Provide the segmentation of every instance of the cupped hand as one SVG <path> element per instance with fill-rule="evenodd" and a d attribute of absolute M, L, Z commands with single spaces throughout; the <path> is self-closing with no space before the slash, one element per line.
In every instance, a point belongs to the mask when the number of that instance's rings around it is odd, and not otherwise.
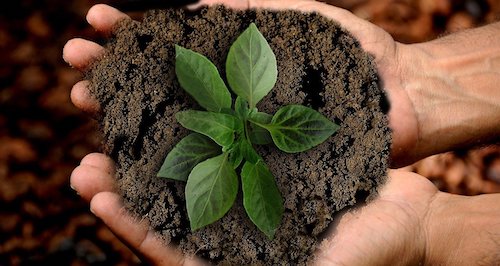
<path fill-rule="evenodd" d="M 90 202 L 90 210 L 106 224 L 115 235 L 119 238 L 144 262 L 154 265 L 203 265 L 202 262 L 193 258 L 189 259 L 184 257 L 175 249 L 167 246 L 149 229 L 147 221 L 134 219 L 124 208 L 121 197 L 116 192 L 115 181 L 114 177 L 115 173 L 115 164 L 111 159 L 103 154 L 97 153 L 93 153 L 84 157 L 78 167 L 73 170 L 71 177 L 71 185 L 83 199 Z"/>
<path fill-rule="evenodd" d="M 284 9 L 293 9 L 305 12 L 317 12 L 329 18 L 336 20 L 359 40 L 363 48 L 374 56 L 378 71 L 382 81 L 382 85 L 387 92 L 390 104 L 389 119 L 391 128 L 393 132 L 393 142 L 391 156 L 393 166 L 403 166 L 420 159 L 422 155 L 413 153 L 416 148 L 419 131 L 417 116 L 411 99 L 403 88 L 404 67 L 402 67 L 404 61 L 412 52 L 408 46 L 395 42 L 391 36 L 382 29 L 368 22 L 357 17 L 348 11 L 318 2 L 309 0 L 292 0 L 288 1 L 268 0 L 253 1 L 235 0 L 204 0 L 201 4 L 223 4 L 235 8 L 264 8 L 277 10 Z M 68 42 L 64 49 L 63 57 L 69 64 L 78 69 L 85 70 L 89 62 L 96 58 L 104 52 L 104 48 L 93 42 L 81 39 L 73 39 Z M 95 5 L 88 13 L 87 20 L 96 30 L 108 35 L 117 21 L 128 18 L 124 13 L 105 5 Z M 87 87 L 89 81 L 81 81 L 74 86 L 71 94 L 71 98 L 75 105 L 81 109 L 90 113 L 95 113 L 99 111 L 99 105 L 89 94 Z"/>
<path fill-rule="evenodd" d="M 173 248 L 164 245 L 163 241 L 156 236 L 154 232 L 150 230 L 147 221 L 134 219 L 124 208 L 121 197 L 117 193 L 115 181 L 115 164 L 112 159 L 101 153 L 93 153 L 84 157 L 79 166 L 74 169 L 70 178 L 71 186 L 84 199 L 89 202 L 91 211 L 105 223 L 115 235 L 119 238 L 145 262 L 155 265 L 204 265 L 201 261 L 194 258 L 188 259 L 182 256 Z M 103 54 L 104 48 L 96 43 L 82 39 L 72 39 L 64 46 L 63 59 L 73 67 L 81 71 L 85 71 L 89 64 Z M 87 22 L 99 32 L 105 35 L 110 34 L 115 24 L 122 19 L 130 19 L 127 15 L 107 5 L 95 5 L 88 11 Z M 76 83 L 73 87 L 71 93 L 71 100 L 77 107 L 93 116 L 97 115 L 100 110 L 99 102 L 89 93 L 87 80 Z"/>
<path fill-rule="evenodd" d="M 500 195 L 496 194 L 468 197 L 452 195 L 438 191 L 432 183 L 425 178 L 413 173 L 397 170 L 389 172 L 389 179 L 377 198 L 366 205 L 350 211 L 335 218 L 338 222 L 329 239 L 322 244 L 317 253 L 317 265 L 469 265 L 482 260 L 486 266 L 500 262 L 498 251 L 500 247 L 500 205 L 496 204 L 500 199 Z M 86 156 L 72 174 L 71 183 L 83 198 L 90 202 L 92 212 L 104 221 L 109 228 L 142 259 L 152 265 L 204 265 L 202 261 L 195 258 L 186 259 L 173 249 L 167 246 L 149 229 L 146 221 L 139 221 L 133 218 L 124 210 L 120 196 L 116 194 L 114 184 L 114 162 L 103 154 L 95 153 Z"/>
<path fill-rule="evenodd" d="M 390 173 L 389 180 L 377 199 L 361 209 L 348 213 L 342 216 L 331 241 L 323 245 L 318 254 L 318 264 L 336 263 L 350 265 L 408 263 L 424 261 L 429 259 L 429 231 L 433 231 L 435 218 L 444 212 L 429 213 L 448 197 L 443 193 L 439 193 L 429 181 L 417 175 L 398 171 Z M 204 1 L 208 3 L 223 3 L 231 7 L 238 8 L 258 7 L 272 9 L 292 8 L 306 12 L 315 11 L 338 21 L 358 39 L 364 49 L 373 54 L 391 105 L 389 116 L 394 139 L 392 157 L 394 164 L 402 164 L 415 160 L 418 156 L 411 153 L 418 138 L 418 122 L 411 100 L 402 87 L 402 72 L 400 64 L 408 53 L 407 47 L 397 43 L 384 31 L 344 10 L 312 1 L 299 0 L 287 1 L 247 1 Z M 106 223 L 114 233 L 146 260 L 155 265 L 201 264 L 196 260 L 186 260 L 172 249 L 168 247 L 149 230 L 145 221 L 137 221 L 125 212 L 119 196 L 116 192 L 113 184 L 114 164 L 112 160 L 101 154 L 90 154 L 83 159 L 80 166 L 75 169 L 71 178 L 71 183 L 84 199 L 90 201 L 92 211 Z M 89 63 L 100 56 L 104 51 L 102 47 L 92 42 L 81 39 L 73 39 L 68 42 L 64 49 L 64 58 L 70 65 L 84 71 Z M 118 20 L 129 19 L 126 15 L 115 9 L 105 5 L 96 5 L 89 10 L 87 20 L 96 30 L 108 35 Z M 89 81 L 82 81 L 74 85 L 71 94 L 71 99 L 77 107 L 92 114 L 99 112 L 99 104 L 89 93 L 87 86 Z"/>

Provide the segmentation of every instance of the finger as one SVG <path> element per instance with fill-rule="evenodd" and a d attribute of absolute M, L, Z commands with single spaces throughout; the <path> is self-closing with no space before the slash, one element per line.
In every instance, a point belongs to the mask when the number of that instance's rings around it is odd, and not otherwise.
<path fill-rule="evenodd" d="M 85 200 L 90 201 L 95 194 L 104 191 L 115 191 L 115 181 L 113 177 L 115 173 L 115 164 L 109 157 L 99 153 L 93 153 L 84 157 L 81 162 L 80 166 L 74 169 L 71 175 L 70 180 L 71 187 L 77 191 Z"/>
<path fill-rule="evenodd" d="M 316 12 L 328 18 L 336 20 L 344 27 L 350 31 L 355 36 L 361 40 L 360 35 L 367 31 L 372 29 L 373 25 L 357 17 L 350 12 L 344 9 L 320 2 L 311 0 L 291 0 L 287 1 L 273 0 L 248 0 L 250 8 L 258 8 L 274 10 L 295 10 L 307 13 Z"/>
<path fill-rule="evenodd" d="M 383 55 L 392 50 L 392 46 L 379 45 L 382 43 L 387 43 L 388 40 L 392 40 L 392 37 L 383 30 L 375 25 L 356 16 L 347 10 L 324 3 L 311 0 L 289 0 L 285 1 L 279 0 L 205 0 L 200 3 L 193 6 L 197 8 L 203 5 L 207 5 L 222 4 L 230 8 L 239 9 L 254 8 L 281 11 L 279 10 L 294 10 L 307 13 L 316 12 L 339 23 L 355 37 L 366 51 L 374 55 L 376 60 L 383 59 Z M 366 36 L 380 36 L 377 38 L 369 38 Z"/>
<path fill-rule="evenodd" d="M 89 24 L 93 27 L 98 31 L 108 36 L 113 30 L 116 24 L 121 20 L 126 19 L 130 19 L 130 17 L 124 13 L 110 6 L 103 4 L 97 4 L 90 8 L 87 14 L 86 18 Z"/>
<path fill-rule="evenodd" d="M 105 155 L 106 154 L 98 153 L 93 153 L 86 155 L 82 160 L 80 164 L 83 165 L 93 166 L 99 168 L 108 173 L 112 175 L 116 174 L 115 173 L 115 163 L 110 157 Z"/>
<path fill-rule="evenodd" d="M 94 116 L 96 116 L 100 111 L 100 105 L 97 99 L 90 93 L 88 85 L 89 85 L 89 81 L 85 80 L 79 82 L 74 85 L 71 91 L 71 100 L 76 107 Z"/>
<path fill-rule="evenodd" d="M 360 32 L 365 30 L 363 29 L 368 23 L 364 23 L 364 21 L 360 19 L 347 10 L 323 3 L 311 0 L 290 0 L 286 1 L 276 0 L 203 0 L 198 3 L 188 6 L 192 9 L 207 5 L 209 6 L 218 4 L 222 4 L 230 8 L 239 9 L 256 8 L 274 10 L 278 11 L 281 10 L 295 10 L 308 13 L 311 12 L 317 12 L 329 18 L 337 20 L 341 23 L 345 23 L 345 27 L 352 31 Z"/>
<path fill-rule="evenodd" d="M 78 69 L 82 71 L 86 70 L 89 64 L 104 53 L 105 49 L 101 46 L 93 42 L 79 38 L 75 38 L 68 41 L 63 49 L 63 58 L 69 65 Z"/>
<path fill-rule="evenodd" d="M 79 195 L 87 201 L 91 201 L 92 198 L 97 194 L 101 192 L 108 191 L 115 191 L 115 182 L 112 175 L 103 169 L 101 168 L 90 165 L 80 165 L 74 169 L 71 175 L 70 180 L 71 187 L 78 192 Z"/>
<path fill-rule="evenodd" d="M 109 192 L 102 192 L 94 196 L 91 202 L 91 211 L 98 217 L 125 243 L 141 257 L 152 265 L 202 265 L 199 261 L 185 259 L 178 252 L 173 249 L 168 247 L 159 239 L 155 235 L 149 228 L 146 221 L 138 221 L 132 217 L 125 211 L 119 195 Z"/>
<path fill-rule="evenodd" d="M 203 6 L 210 6 L 214 5 L 221 4 L 227 7 L 235 9 L 247 9 L 249 6 L 249 1 L 247 0 L 202 0 L 197 3 L 188 6 L 187 8 L 191 10 L 197 9 Z"/>

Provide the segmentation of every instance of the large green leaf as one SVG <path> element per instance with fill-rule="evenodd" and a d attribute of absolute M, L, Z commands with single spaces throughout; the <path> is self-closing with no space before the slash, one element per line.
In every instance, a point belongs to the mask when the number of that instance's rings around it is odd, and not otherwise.
<path fill-rule="evenodd" d="M 245 163 L 241 172 L 243 196 L 243 204 L 248 215 L 254 224 L 271 239 L 273 238 L 277 228 L 279 227 L 284 209 L 283 206 L 283 201 L 272 174 L 262 160 L 259 160 L 256 164 L 248 162 Z"/>
<path fill-rule="evenodd" d="M 183 127 L 207 136 L 209 137 L 222 147 L 228 147 L 234 142 L 234 132 L 242 132 L 243 128 L 241 120 L 232 115 L 220 113 L 206 112 L 202 111 L 189 110 L 176 113 L 176 118 Z"/>
<path fill-rule="evenodd" d="M 260 145 L 266 145 L 272 143 L 272 138 L 270 134 L 267 130 L 260 126 L 254 123 L 251 124 L 251 129 L 249 135 L 250 141 L 255 144 Z M 252 112 L 249 117 L 250 122 L 255 122 L 259 124 L 267 124 L 271 123 L 272 119 L 272 115 L 266 114 L 268 113 L 258 112 Z"/>
<path fill-rule="evenodd" d="M 176 55 L 175 69 L 178 80 L 183 89 L 187 91 L 202 107 L 209 111 L 218 112 L 224 108 L 231 108 L 232 99 L 230 94 L 216 67 L 207 58 L 200 54 L 185 48 L 175 45 Z"/>
<path fill-rule="evenodd" d="M 301 152 L 309 149 L 323 142 L 335 132 L 340 127 L 315 110 L 301 105 L 288 105 L 278 110 L 272 119 L 271 124 L 261 126 L 265 128 L 269 131 L 276 146 L 283 151 L 291 153 Z"/>
<path fill-rule="evenodd" d="M 182 139 L 169 153 L 165 159 L 163 164 L 157 176 L 182 181 L 186 181 L 192 169 L 200 162 L 217 155 L 222 151 L 219 146 L 209 138 L 197 133 L 191 133 L 191 134 Z"/>
<path fill-rule="evenodd" d="M 194 168 L 189 176 L 185 190 L 187 210 L 191 228 L 193 231 L 215 222 L 224 216 L 231 207 L 236 199 L 238 188 L 238 178 L 234 169 L 228 162 L 228 153 L 223 154 L 200 163 Z"/>
<path fill-rule="evenodd" d="M 227 80 L 232 90 L 239 96 L 245 99 L 249 104 L 251 108 L 255 107 L 258 102 L 274 87 L 277 79 L 277 67 L 276 58 L 269 45 L 262 34 L 258 30 L 256 25 L 252 23 L 237 39 L 230 48 L 227 58 L 226 65 Z"/>

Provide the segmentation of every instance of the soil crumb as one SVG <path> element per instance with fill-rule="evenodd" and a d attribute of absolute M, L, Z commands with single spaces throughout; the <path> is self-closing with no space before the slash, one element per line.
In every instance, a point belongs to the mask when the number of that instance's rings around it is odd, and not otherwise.
<path fill-rule="evenodd" d="M 372 57 L 362 50 L 358 42 L 335 22 L 316 14 L 306 14 L 293 11 L 280 12 L 261 10 L 233 11 L 218 6 L 191 13 L 183 10 L 150 10 L 142 22 L 125 20 L 116 28 L 114 36 L 106 46 L 107 53 L 95 63 L 87 75 L 91 82 L 91 91 L 100 101 L 103 113 L 99 120 L 103 134 L 103 150 L 117 162 L 117 181 L 127 209 L 139 218 L 149 220 L 151 227 L 168 243 L 174 244 L 186 254 L 199 256 L 215 264 L 234 265 L 302 265 L 314 260 L 314 253 L 336 212 L 376 194 L 377 188 L 386 178 L 391 140 L 387 117 L 388 105 L 384 93 L 378 85 L 378 78 Z M 341 126 L 340 130 L 324 143 L 309 151 L 297 154 L 287 154 L 272 146 L 262 146 L 258 148 L 276 179 L 284 200 L 285 214 L 274 240 L 269 240 L 249 220 L 243 208 L 240 194 L 230 212 L 216 223 L 195 232 L 190 231 L 185 204 L 183 183 L 157 178 L 156 174 L 167 154 L 179 140 L 188 134 L 174 119 L 175 112 L 191 108 L 201 109 L 180 87 L 175 76 L 174 62 L 175 58 L 174 43 L 208 56 L 225 78 L 224 64 L 230 45 L 254 21 L 269 43 L 278 60 L 278 81 L 272 92 L 261 101 L 257 108 L 272 114 L 280 107 L 289 104 L 302 104 L 314 108 Z"/>

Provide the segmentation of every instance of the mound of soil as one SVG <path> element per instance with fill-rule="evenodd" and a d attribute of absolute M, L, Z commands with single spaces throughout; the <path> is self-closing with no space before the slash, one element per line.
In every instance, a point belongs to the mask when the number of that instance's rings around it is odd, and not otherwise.
<path fill-rule="evenodd" d="M 185 254 L 200 256 L 212 262 L 236 265 L 259 264 L 303 264 L 314 259 L 313 254 L 337 211 L 376 194 L 377 187 L 385 181 L 391 140 L 386 116 L 388 105 L 384 95 L 377 83 L 378 78 L 371 56 L 364 52 L 357 41 L 336 23 L 316 14 L 305 14 L 292 11 L 278 12 L 261 10 L 233 11 L 218 6 L 192 13 L 180 10 L 150 11 L 141 23 L 130 20 L 123 21 L 115 31 L 115 36 L 107 45 L 107 53 L 95 63 L 88 75 L 92 92 L 100 101 L 104 112 L 99 120 L 103 133 L 105 150 L 117 163 L 117 178 L 127 209 L 137 216 L 150 221 L 151 226 L 168 243 L 176 244 Z M 190 232 L 184 198 L 184 183 L 157 178 L 156 174 L 167 154 L 188 132 L 178 124 L 174 117 L 176 112 L 190 108 L 201 109 L 180 87 L 175 77 L 174 62 L 175 58 L 174 43 L 189 48 L 205 55 L 214 62 L 223 77 L 225 60 L 230 46 L 251 22 L 255 22 L 275 53 L 278 61 L 278 81 L 272 92 L 261 101 L 257 108 L 272 114 L 280 107 L 289 104 L 302 104 L 314 108 L 341 126 L 340 130 L 324 143 L 309 151 L 297 154 L 287 154 L 272 146 L 262 146 L 258 149 L 275 177 L 284 200 L 285 210 L 283 220 L 274 240 L 269 240 L 249 220 L 243 208 L 240 194 L 233 208 L 220 221 L 195 232 Z"/>

